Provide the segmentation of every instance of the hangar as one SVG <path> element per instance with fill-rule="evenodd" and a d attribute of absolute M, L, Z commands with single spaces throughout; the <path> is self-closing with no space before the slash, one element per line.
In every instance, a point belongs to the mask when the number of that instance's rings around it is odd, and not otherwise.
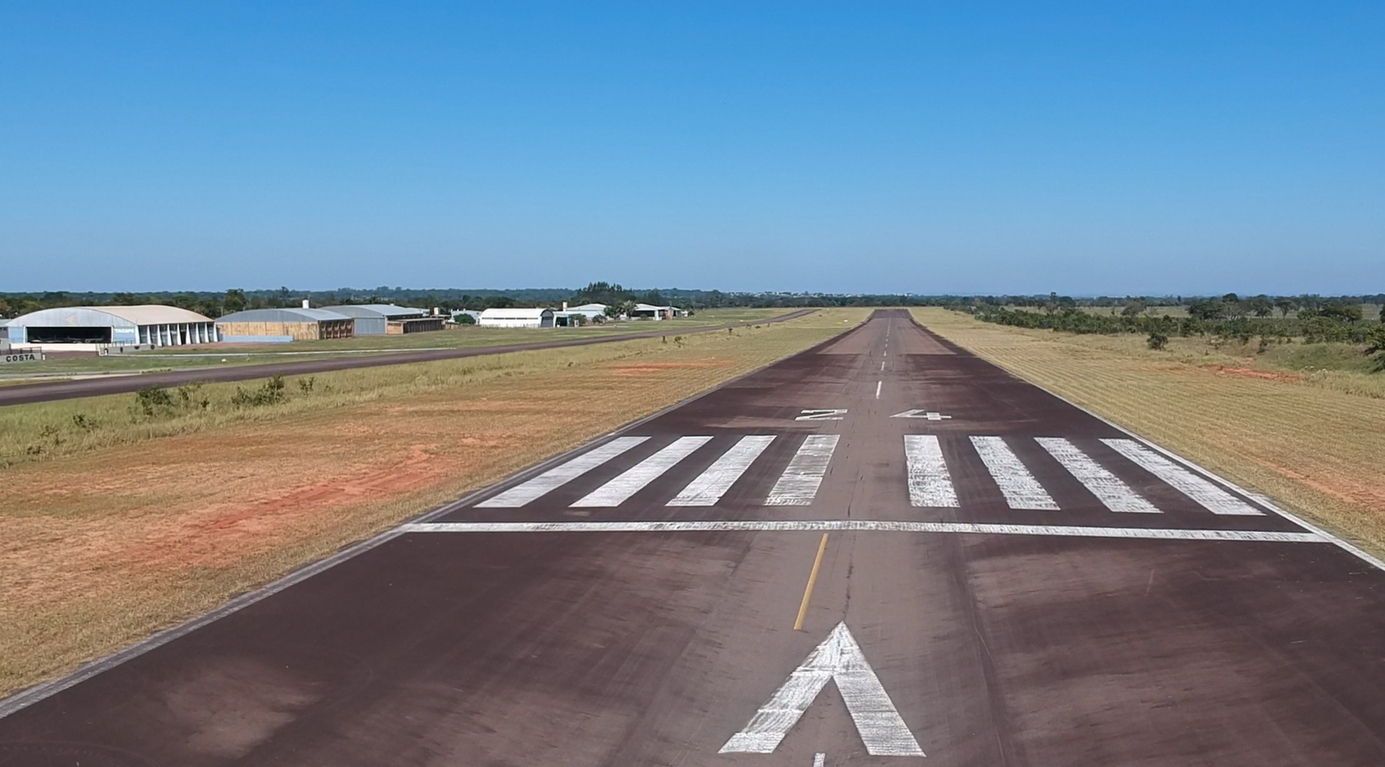
<path fill-rule="evenodd" d="M 554 313 L 551 309 L 543 308 L 491 308 L 483 311 L 478 321 L 478 325 L 485 327 L 524 328 L 554 328 Z"/>
<path fill-rule="evenodd" d="M 320 309 L 288 307 L 279 308 L 252 309 L 226 315 L 216 320 L 216 326 L 222 340 L 229 342 L 287 342 L 299 340 L 319 340 L 349 338 L 353 336 L 354 326 L 353 318 L 331 311 Z"/>
<path fill-rule="evenodd" d="M 210 318 L 182 308 L 160 305 L 68 307 L 45 309 L 23 315 L 10 321 L 8 327 L 8 340 L 14 344 L 46 345 L 51 344 L 106 345 L 147 345 L 158 347 L 211 343 L 217 340 L 215 324 Z"/>
<path fill-rule="evenodd" d="M 323 307 L 327 311 L 331 311 L 355 319 L 355 336 L 376 335 L 393 335 L 420 332 L 442 330 L 446 321 L 446 317 L 430 316 L 426 310 L 387 304 L 365 304 L 363 305 L 343 305 Z"/>

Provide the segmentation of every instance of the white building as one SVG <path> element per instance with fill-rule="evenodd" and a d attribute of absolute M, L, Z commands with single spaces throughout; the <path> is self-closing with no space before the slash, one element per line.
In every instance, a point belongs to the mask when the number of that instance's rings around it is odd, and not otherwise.
<path fill-rule="evenodd" d="M 569 308 L 564 301 L 563 311 L 574 314 L 581 314 L 592 320 L 598 317 L 605 317 L 608 305 L 600 303 L 589 303 Z"/>
<path fill-rule="evenodd" d="M 36 311 L 10 320 L 8 328 L 9 340 L 16 345 L 51 346 L 70 349 L 86 348 L 95 349 L 106 346 L 143 345 L 158 347 L 211 343 L 218 339 L 214 321 L 197 313 L 176 307 L 160 305 L 134 306 L 62 307 Z"/>
<path fill-rule="evenodd" d="M 478 325 L 484 327 L 521 328 L 554 328 L 554 313 L 551 309 L 543 308 L 491 308 L 483 311 L 478 320 Z"/>
<path fill-rule="evenodd" d="M 686 315 L 685 311 L 672 306 L 660 306 L 641 303 L 637 303 L 634 309 L 630 314 L 630 319 L 652 319 L 657 320 L 670 319 Z"/>

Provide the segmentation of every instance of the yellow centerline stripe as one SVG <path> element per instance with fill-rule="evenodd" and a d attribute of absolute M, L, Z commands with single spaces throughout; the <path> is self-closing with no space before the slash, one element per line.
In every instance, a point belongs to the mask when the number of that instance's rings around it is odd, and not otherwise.
<path fill-rule="evenodd" d="M 794 626 L 792 630 L 801 631 L 806 613 L 824 554 L 828 538 L 828 533 L 823 533 L 807 583 Z"/>

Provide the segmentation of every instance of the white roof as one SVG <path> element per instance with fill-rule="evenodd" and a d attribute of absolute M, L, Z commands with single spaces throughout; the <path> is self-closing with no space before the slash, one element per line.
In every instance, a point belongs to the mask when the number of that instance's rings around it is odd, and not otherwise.
<path fill-rule="evenodd" d="M 569 307 L 567 311 L 603 311 L 607 308 L 607 304 L 597 303 L 589 303 L 581 305 Z"/>
<path fill-rule="evenodd" d="M 635 311 L 662 311 L 675 309 L 677 307 L 653 305 L 642 303 L 637 303 L 635 307 Z"/>
<path fill-rule="evenodd" d="M 545 308 L 490 308 L 483 311 L 480 316 L 484 319 L 541 319 L 545 313 L 552 314 L 552 310 Z"/>
<path fill-rule="evenodd" d="M 110 318 L 117 320 L 115 326 L 125 327 L 120 322 L 135 326 L 190 323 L 212 323 L 211 319 L 195 312 L 171 306 L 157 305 L 126 306 L 62 307 L 38 310 L 14 319 L 11 323 L 17 326 L 76 326 L 91 325 L 98 326 L 112 324 Z"/>

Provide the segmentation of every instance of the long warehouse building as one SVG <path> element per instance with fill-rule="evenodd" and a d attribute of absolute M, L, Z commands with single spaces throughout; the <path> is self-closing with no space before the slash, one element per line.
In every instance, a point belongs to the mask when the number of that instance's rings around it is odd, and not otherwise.
<path fill-rule="evenodd" d="M 307 340 L 322 340 L 354 337 L 354 319 L 332 311 L 320 309 L 288 307 L 278 308 L 252 309 L 225 315 L 215 322 L 222 341 L 252 343 L 276 343 Z"/>
<path fill-rule="evenodd" d="M 364 304 L 362 305 L 341 305 L 324 307 L 325 311 L 330 311 L 350 317 L 355 320 L 355 336 L 373 335 L 393 335 L 427 331 L 443 330 L 446 317 L 430 316 L 426 310 L 387 304 Z"/>
<path fill-rule="evenodd" d="M 40 310 L 12 319 L 8 325 L 8 339 L 14 345 L 114 345 L 121 346 L 144 345 L 161 347 L 211 343 L 217 340 L 215 323 L 210 318 L 182 308 L 160 305 L 64 307 Z"/>

